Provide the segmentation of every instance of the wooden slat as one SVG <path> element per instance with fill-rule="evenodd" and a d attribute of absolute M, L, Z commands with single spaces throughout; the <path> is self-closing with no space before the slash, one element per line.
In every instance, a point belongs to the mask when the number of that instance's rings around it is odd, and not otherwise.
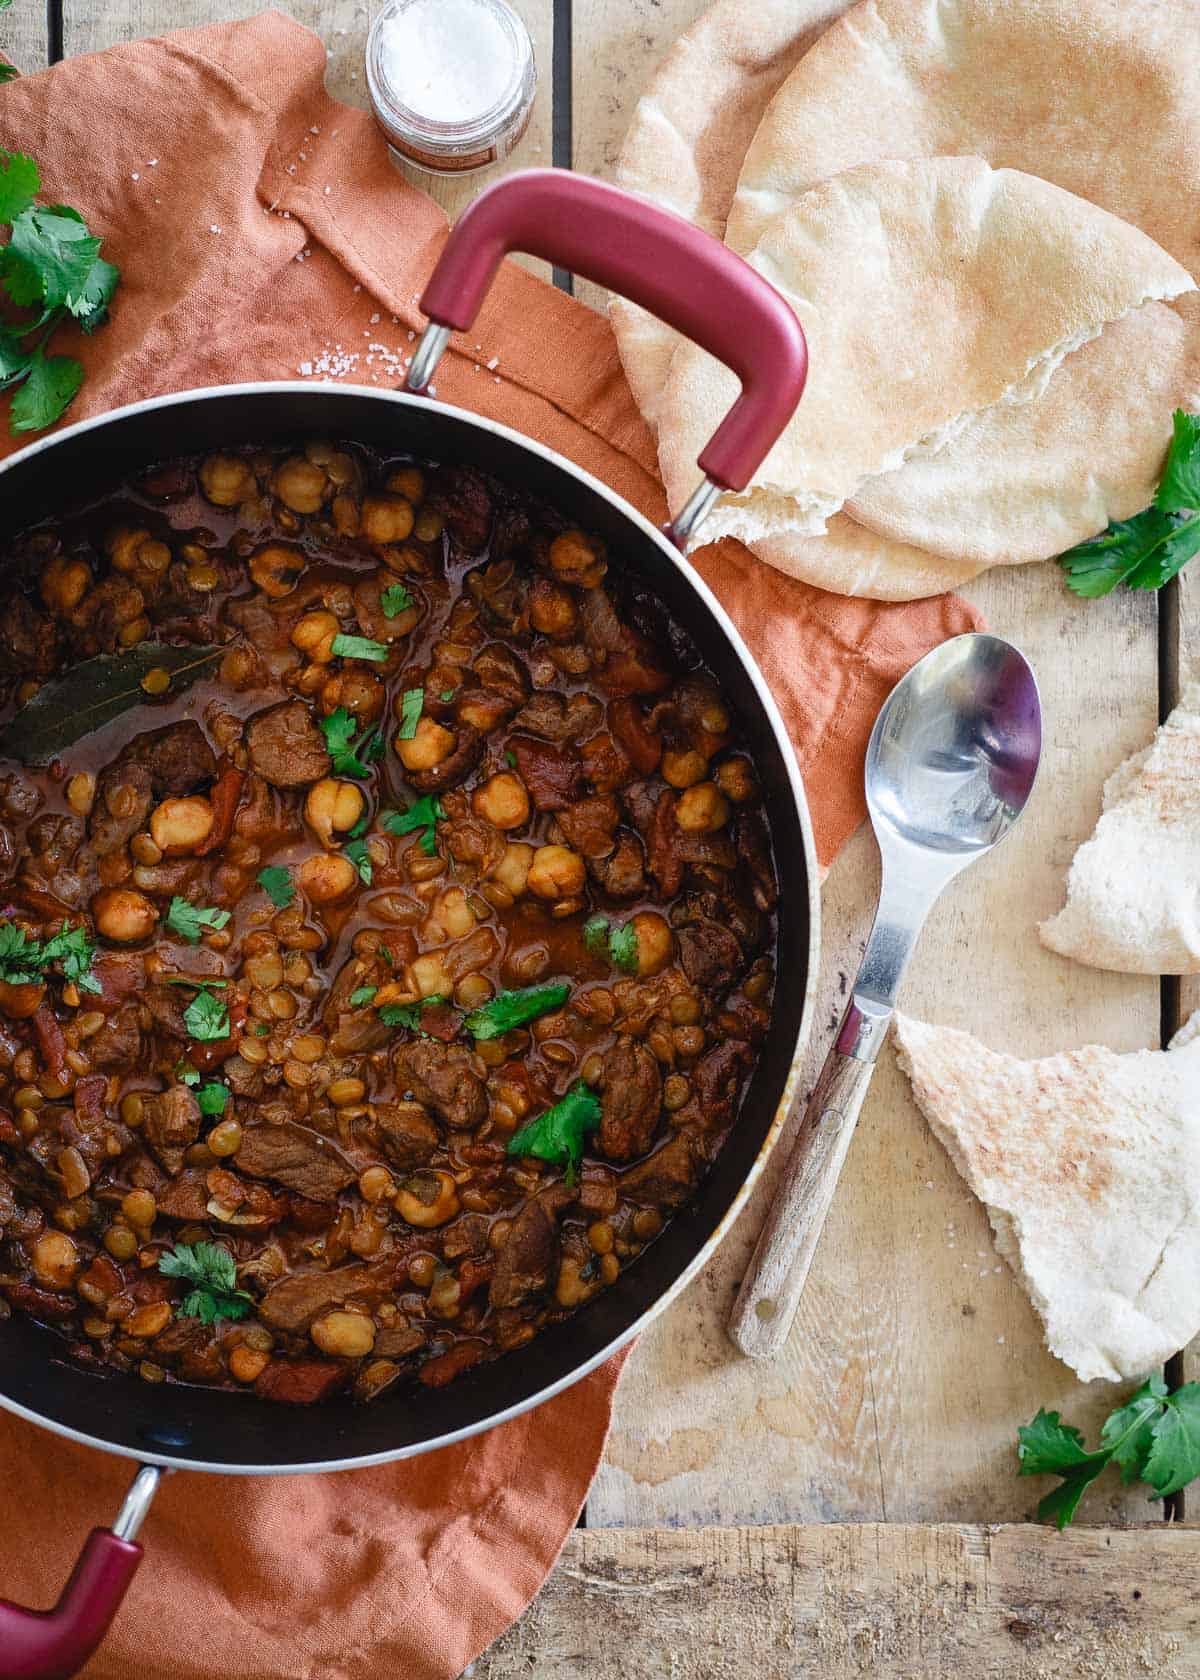
<path fill-rule="evenodd" d="M 17 0 L 6 12 L 0 14 L 0 52 L 24 73 L 31 73 L 46 67 L 48 60 L 47 22 L 45 0 Z"/>
<path fill-rule="evenodd" d="M 590 1680 L 619 1673 L 621 1680 L 708 1680 L 715 1676 L 760 1676 L 764 1680 L 993 1680 L 1105 1680 L 1154 1674 L 1184 1680 L 1200 1676 L 1200 1552 L 1195 1531 L 1166 1527 L 1058 1533 L 1045 1527 L 890 1526 L 868 1525 L 685 1531 L 589 1530 L 573 1533 L 554 1574 L 526 1615 L 473 1666 L 474 1680 Z"/>
<path fill-rule="evenodd" d="M 247 0 L 105 0 L 65 0 L 64 49 L 67 54 L 98 50 L 116 43 L 158 34 L 173 29 L 246 16 Z M 481 174 L 458 177 L 435 176 L 413 170 L 412 179 L 445 207 L 452 220 L 487 182 L 512 169 L 551 164 L 553 0 L 511 0 L 530 30 L 539 69 L 539 91 L 530 125 L 518 148 L 502 167 Z M 347 103 L 365 108 L 368 104 L 363 63 L 366 35 L 371 19 L 361 0 L 281 0 L 281 8 L 319 35 L 329 54 L 327 85 L 332 94 Z M 36 10 L 40 0 L 18 0 L 18 4 Z M 548 277 L 546 265 L 529 262 L 530 267 Z"/>
<path fill-rule="evenodd" d="M 608 1453 L 589 1502 L 589 1521 L 599 1526 L 867 1519 L 893 1521 L 1018 1519 L 1032 1510 L 1031 1484 L 1014 1476 L 1014 1429 L 1043 1403 L 1092 1428 L 1112 1402 L 1104 1384 L 1082 1385 L 1045 1351 L 1039 1322 L 1016 1281 L 994 1252 L 985 1216 L 921 1121 L 889 1051 L 881 1062 L 789 1344 L 777 1364 L 743 1362 L 727 1342 L 723 1325 L 766 1201 L 759 1194 L 707 1273 L 642 1339 L 622 1383 Z M 904 1005 L 913 1014 L 965 1028 L 1016 1054 L 1035 1055 L 1093 1040 L 1127 1050 L 1158 1041 L 1158 983 L 1084 969 L 1044 950 L 1034 924 L 1059 906 L 1067 860 L 1092 826 L 1103 777 L 1155 726 L 1154 602 L 1133 596 L 1084 605 L 1067 595 L 1051 567 L 999 573 L 971 591 L 989 620 L 1024 646 L 1040 676 L 1048 735 L 1040 789 L 1015 838 L 960 879 L 932 916 L 905 986 Z M 848 848 L 827 882 L 821 1003 L 809 1060 L 814 1074 L 865 935 L 877 879 L 873 846 L 864 834 Z M 1090 1509 L 1097 1522 L 1145 1509 L 1113 1484 Z"/>

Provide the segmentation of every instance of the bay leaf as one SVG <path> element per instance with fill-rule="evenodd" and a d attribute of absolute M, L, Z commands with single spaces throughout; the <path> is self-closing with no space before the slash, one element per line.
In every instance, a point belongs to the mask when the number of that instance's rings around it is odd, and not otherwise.
<path fill-rule="evenodd" d="M 0 730 L 0 757 L 29 765 L 47 764 L 79 740 L 140 704 L 152 708 L 156 700 L 172 698 L 213 668 L 229 649 L 206 644 L 178 646 L 163 643 L 145 642 L 122 654 L 97 656 L 75 666 L 45 685 Z M 154 669 L 167 670 L 172 681 L 162 696 L 150 696 L 142 686 L 143 679 Z"/>

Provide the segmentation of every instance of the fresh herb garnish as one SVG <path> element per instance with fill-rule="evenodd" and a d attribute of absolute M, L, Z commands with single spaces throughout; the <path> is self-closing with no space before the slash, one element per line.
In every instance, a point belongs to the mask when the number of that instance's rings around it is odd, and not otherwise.
<path fill-rule="evenodd" d="M 424 688 L 415 688 L 404 691 L 402 698 L 400 724 L 396 737 L 401 740 L 409 740 L 414 738 L 424 705 L 425 693 Z"/>
<path fill-rule="evenodd" d="M 450 689 L 440 691 L 439 699 L 444 703 L 450 703 L 454 698 L 455 690 Z"/>
<path fill-rule="evenodd" d="M 1038 1515 L 1044 1520 L 1054 1520 L 1060 1531 L 1072 1521 L 1084 1492 L 1111 1462 L 1119 1465 L 1123 1484 L 1139 1480 L 1152 1487 L 1151 1500 L 1167 1497 L 1200 1476 L 1200 1383 L 1186 1383 L 1172 1394 L 1161 1378 L 1151 1377 L 1125 1404 L 1111 1413 L 1102 1426 L 1099 1449 L 1088 1453 L 1080 1430 L 1061 1421 L 1060 1413 L 1041 1410 L 1030 1424 L 1018 1429 L 1020 1475 L 1058 1475 L 1061 1484 L 1039 1502 Z"/>
<path fill-rule="evenodd" d="M 410 608 L 414 603 L 414 598 L 403 584 L 397 583 L 386 587 L 382 592 L 380 598 L 382 609 L 386 617 L 393 618 Z"/>
<path fill-rule="evenodd" d="M 65 929 L 44 943 L 30 937 L 24 929 L 13 922 L 0 926 L 0 981 L 13 986 L 44 983 L 49 967 L 56 962 L 60 963 L 63 976 L 84 991 L 99 993 L 103 989 L 89 970 L 96 949 L 84 928 Z"/>
<path fill-rule="evenodd" d="M 361 837 L 365 832 L 369 824 L 370 818 L 369 812 L 365 811 L 348 832 L 348 840 L 355 840 Z"/>
<path fill-rule="evenodd" d="M 386 746 L 377 729 L 367 729 L 359 736 L 356 721 L 345 707 L 339 707 L 328 717 L 319 721 L 331 759 L 331 768 L 336 775 L 365 779 L 370 773 L 370 761 L 380 759 Z"/>
<path fill-rule="evenodd" d="M 215 1115 L 223 1113 L 229 1099 L 229 1090 L 224 1084 L 214 1081 L 204 1084 L 196 1093 L 197 1102 L 202 1115 Z"/>
<path fill-rule="evenodd" d="M 512 769 L 516 769 L 518 761 L 514 752 L 510 749 L 505 751 L 503 756 L 506 766 Z"/>
<path fill-rule="evenodd" d="M 364 884 L 368 885 L 372 884 L 372 863 L 367 842 L 362 838 L 350 840 L 343 848 L 346 857 L 351 861 Z"/>
<path fill-rule="evenodd" d="M 205 929 L 222 930 L 230 920 L 230 912 L 206 906 L 197 906 L 180 896 L 173 896 L 166 917 L 167 926 L 190 943 L 198 944 Z"/>
<path fill-rule="evenodd" d="M 199 1241 L 194 1245 L 176 1243 L 173 1250 L 159 1256 L 158 1270 L 166 1276 L 182 1278 L 195 1286 L 178 1307 L 178 1316 L 198 1318 L 203 1324 L 212 1324 L 223 1318 L 238 1320 L 248 1313 L 253 1303 L 253 1296 L 236 1286 L 236 1268 L 232 1254 L 222 1245 Z"/>
<path fill-rule="evenodd" d="M 186 1086 L 193 1087 L 199 1085 L 201 1076 L 198 1071 L 189 1063 L 181 1058 L 175 1069 L 175 1074 L 178 1080 Z"/>
<path fill-rule="evenodd" d="M 420 830 L 419 846 L 426 855 L 433 856 L 436 851 L 436 823 L 444 819 L 444 812 L 435 795 L 424 795 L 404 811 L 389 811 L 382 817 L 382 825 L 389 832 L 398 836 Z"/>
<path fill-rule="evenodd" d="M 570 989 L 566 983 L 555 983 L 548 986 L 501 992 L 466 1017 L 464 1024 L 473 1037 L 480 1040 L 492 1039 L 542 1016 L 561 1006 L 567 999 Z"/>
<path fill-rule="evenodd" d="M 267 866 L 258 873 L 257 882 L 277 908 L 283 909 L 290 906 L 295 896 L 295 887 L 288 868 L 280 866 Z"/>
<path fill-rule="evenodd" d="M 585 922 L 582 932 L 583 943 L 588 952 L 595 956 L 607 955 L 615 966 L 628 973 L 637 973 L 639 964 L 638 941 L 632 923 L 614 927 L 604 915 L 597 913 Z"/>
<path fill-rule="evenodd" d="M 362 659 L 381 663 L 387 660 L 389 653 L 387 645 L 372 639 L 350 634 L 339 633 L 332 639 L 331 650 L 335 657 Z"/>
<path fill-rule="evenodd" d="M 410 1004 L 390 1004 L 382 1006 L 378 1012 L 378 1017 L 383 1024 L 390 1027 L 402 1027 L 419 1032 L 423 1032 L 420 1023 L 420 1012 L 427 1007 L 445 1004 L 448 1000 L 444 995 L 435 994 Z"/>
<path fill-rule="evenodd" d="M 363 1007 L 371 1003 L 378 989 L 373 986 L 363 986 L 351 993 L 348 1001 L 353 1008 Z"/>
<path fill-rule="evenodd" d="M 1178 573 L 1200 549 L 1200 417 L 1176 409 L 1173 436 L 1153 505 L 1126 520 L 1111 522 L 1104 532 L 1079 544 L 1057 558 L 1067 574 L 1067 587 L 1084 598 L 1100 598 L 1120 584 L 1139 590 L 1157 590 Z"/>
<path fill-rule="evenodd" d="M 191 1037 L 200 1042 L 216 1041 L 230 1036 L 230 1024 L 228 1010 L 224 1001 L 214 995 L 206 987 L 216 982 L 207 982 L 202 985 L 184 1011 L 184 1023 Z"/>
<path fill-rule="evenodd" d="M 605 916 L 598 913 L 587 919 L 583 926 L 582 937 L 585 948 L 590 954 L 598 956 L 606 952 L 610 924 Z"/>
<path fill-rule="evenodd" d="M 0 285 L 16 309 L 32 311 L 27 317 L 0 323 L 0 390 L 19 386 L 11 404 L 10 425 L 13 434 L 44 429 L 58 420 L 79 390 L 83 377 L 83 366 L 73 357 L 46 355 L 46 344 L 61 322 L 72 318 L 89 335 L 107 319 L 108 307 L 120 277 L 118 269 L 99 256 L 102 240 L 90 234 L 80 213 L 65 205 L 39 206 L 33 201 L 41 185 L 37 164 L 27 155 L 0 150 L 0 222 L 10 227 L 10 242 L 0 250 Z"/>
<path fill-rule="evenodd" d="M 566 1164 L 566 1182 L 573 1185 L 582 1156 L 584 1136 L 595 1131 L 601 1121 L 601 1104 L 594 1092 L 580 1081 L 568 1091 L 559 1102 L 516 1132 L 506 1146 L 506 1154 L 532 1156 L 557 1165 Z"/>

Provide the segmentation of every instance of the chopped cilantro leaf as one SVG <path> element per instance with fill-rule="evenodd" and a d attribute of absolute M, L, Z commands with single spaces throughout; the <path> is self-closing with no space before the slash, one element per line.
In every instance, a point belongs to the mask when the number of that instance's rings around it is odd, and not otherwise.
<path fill-rule="evenodd" d="M 387 645 L 372 639 L 350 634 L 340 633 L 333 638 L 331 649 L 335 657 L 362 659 L 381 663 L 387 660 L 389 653 Z"/>
<path fill-rule="evenodd" d="M 228 1010 L 225 1003 L 202 985 L 184 1011 L 184 1023 L 191 1037 L 200 1042 L 216 1041 L 230 1036 L 230 1024 Z"/>
<path fill-rule="evenodd" d="M 637 973 L 639 964 L 638 943 L 636 932 L 631 922 L 621 927 L 612 929 L 608 937 L 608 947 L 610 956 L 614 964 L 625 972 L 633 974 Z"/>
<path fill-rule="evenodd" d="M 441 690 L 439 696 L 442 702 L 447 703 L 451 702 L 454 698 L 455 690 L 451 689 Z"/>
<path fill-rule="evenodd" d="M 84 927 L 66 928 L 44 943 L 30 937 L 25 929 L 14 923 L 0 925 L 0 980 L 12 986 L 45 983 L 50 965 L 59 962 L 64 977 L 86 992 L 99 993 L 102 988 L 89 969 L 96 950 Z"/>
<path fill-rule="evenodd" d="M 511 750 L 506 750 L 503 755 L 506 766 L 512 769 L 517 769 L 517 759 L 515 753 Z"/>
<path fill-rule="evenodd" d="M 466 1017 L 464 1024 L 473 1037 L 480 1040 L 492 1039 L 542 1016 L 561 1006 L 567 999 L 570 989 L 564 982 L 546 986 L 501 992 Z"/>
<path fill-rule="evenodd" d="M 414 604 L 412 595 L 403 584 L 396 583 L 385 588 L 382 592 L 380 598 L 382 609 L 386 617 L 393 618 L 405 611 Z"/>
<path fill-rule="evenodd" d="M 348 832 L 348 839 L 355 840 L 361 837 L 365 832 L 369 824 L 369 813 L 365 811 L 363 814 Z"/>
<path fill-rule="evenodd" d="M 230 919 L 230 912 L 211 907 L 194 905 L 179 895 L 172 897 L 166 918 L 167 926 L 190 943 L 197 945 L 205 929 L 219 930 L 224 928 Z"/>
<path fill-rule="evenodd" d="M 601 1121 L 601 1104 L 595 1093 L 579 1081 L 551 1108 L 522 1127 L 508 1141 L 506 1151 L 509 1155 L 530 1156 L 566 1167 L 566 1182 L 573 1184 L 582 1156 L 584 1136 L 595 1131 Z"/>
<path fill-rule="evenodd" d="M 198 1105 L 202 1114 L 207 1115 L 221 1114 L 226 1107 L 230 1094 L 228 1088 L 222 1083 L 214 1081 L 202 1085 L 196 1094 Z"/>
<path fill-rule="evenodd" d="M 388 832 L 399 836 L 421 830 L 419 843 L 422 850 L 428 857 L 436 853 L 436 823 L 444 819 L 444 812 L 435 795 L 425 795 L 413 803 L 406 811 L 388 811 L 381 821 Z"/>
<path fill-rule="evenodd" d="M 349 1001 L 351 1007 L 358 1008 L 369 1005 L 375 996 L 378 988 L 371 986 L 365 986 L 359 988 L 350 994 Z"/>
<path fill-rule="evenodd" d="M 236 1320 L 245 1316 L 254 1302 L 249 1292 L 237 1289 L 236 1267 L 231 1253 L 220 1244 L 199 1242 L 194 1245 L 176 1243 L 173 1250 L 161 1255 L 158 1263 L 159 1271 L 169 1277 L 180 1277 L 195 1286 L 178 1307 L 178 1316 L 199 1318 L 203 1324 L 211 1324 L 222 1318 Z"/>
<path fill-rule="evenodd" d="M 397 732 L 397 739 L 408 740 L 415 738 L 418 723 L 421 717 L 426 693 L 422 687 L 405 690 L 402 696 L 400 726 Z"/>
<path fill-rule="evenodd" d="M 180 1082 L 189 1087 L 197 1086 L 200 1082 L 201 1077 L 198 1071 L 182 1058 L 175 1068 L 175 1073 Z"/>
<path fill-rule="evenodd" d="M 420 1012 L 425 1008 L 446 1003 L 449 999 L 439 994 L 435 994 L 411 1004 L 391 1004 L 382 1006 L 378 1012 L 379 1019 L 385 1026 L 401 1026 L 421 1033 Z"/>
<path fill-rule="evenodd" d="M 278 909 L 290 907 L 295 895 L 295 887 L 288 869 L 281 866 L 267 866 L 257 875 L 257 882 Z"/>
<path fill-rule="evenodd" d="M 362 838 L 350 840 L 344 847 L 344 853 L 354 866 L 361 880 L 367 885 L 371 884 L 373 875 L 372 864 L 367 842 Z"/>
<path fill-rule="evenodd" d="M 606 952 L 609 929 L 608 919 L 598 912 L 585 922 L 582 929 L 582 938 L 585 948 L 590 954 L 598 956 Z"/>
<path fill-rule="evenodd" d="M 345 707 L 339 707 L 328 717 L 321 720 L 320 724 L 331 759 L 331 769 L 337 775 L 365 779 L 370 773 L 368 761 L 380 757 L 384 749 L 383 738 L 376 729 L 369 730 L 358 736 L 356 721 Z"/>

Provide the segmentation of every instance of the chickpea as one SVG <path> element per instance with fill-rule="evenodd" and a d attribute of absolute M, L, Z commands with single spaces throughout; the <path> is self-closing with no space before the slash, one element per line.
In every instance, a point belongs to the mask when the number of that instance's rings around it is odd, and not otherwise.
<path fill-rule="evenodd" d="M 591 1285 L 580 1276 L 581 1269 L 580 1262 L 569 1256 L 562 1259 L 555 1291 L 555 1300 L 562 1308 L 572 1308 L 585 1300 L 592 1291 Z"/>
<path fill-rule="evenodd" d="M 91 910 L 98 932 L 104 937 L 116 943 L 133 943 L 149 937 L 157 926 L 158 916 L 155 906 L 145 895 L 132 889 L 111 887 L 101 889 L 91 899 Z"/>
<path fill-rule="evenodd" d="M 127 1193 L 121 1204 L 121 1210 L 125 1217 L 135 1226 L 148 1227 L 152 1224 L 157 1214 L 157 1204 L 154 1196 L 150 1191 L 143 1189 L 134 1189 Z"/>
<path fill-rule="evenodd" d="M 334 1081 L 326 1088 L 326 1097 L 337 1107 L 347 1107 L 361 1102 L 366 1094 L 366 1085 L 360 1078 L 346 1077 Z"/>
<path fill-rule="evenodd" d="M 657 1209 L 639 1209 L 634 1215 L 632 1223 L 635 1235 L 642 1241 L 647 1241 L 659 1234 L 663 1227 L 663 1218 Z"/>
<path fill-rule="evenodd" d="M 461 887 L 453 886 L 441 893 L 433 910 L 422 931 L 423 939 L 432 944 L 438 941 L 439 935 L 447 939 L 459 939 L 473 931 L 476 925 L 475 919 L 465 892 Z"/>
<path fill-rule="evenodd" d="M 349 859 L 339 853 L 319 853 L 306 858 L 300 865 L 298 871 L 299 886 L 311 903 L 318 905 L 333 903 L 347 896 L 355 887 L 359 879 L 356 869 Z"/>
<path fill-rule="evenodd" d="M 670 785 L 679 789 L 685 789 L 703 780 L 708 772 L 708 761 L 704 754 L 694 749 L 682 750 L 668 750 L 664 752 L 661 764 L 661 775 Z"/>
<path fill-rule="evenodd" d="M 231 1352 L 229 1359 L 229 1372 L 236 1380 L 245 1384 L 254 1383 L 269 1363 L 269 1353 L 241 1344 Z"/>
<path fill-rule="evenodd" d="M 454 734 L 431 718 L 423 716 L 418 720 L 414 736 L 409 739 L 396 738 L 395 749 L 405 769 L 411 772 L 433 769 L 449 757 L 456 747 L 456 738 Z"/>
<path fill-rule="evenodd" d="M 104 1235 L 104 1247 L 115 1260 L 124 1261 L 131 1260 L 138 1250 L 138 1239 L 135 1233 L 126 1226 L 112 1225 Z"/>
<path fill-rule="evenodd" d="M 34 1274 L 43 1286 L 52 1289 L 65 1289 L 71 1287 L 80 1263 L 79 1251 L 71 1237 L 60 1231 L 50 1230 L 38 1237 L 32 1247 L 31 1258 Z"/>
<path fill-rule="evenodd" d="M 416 519 L 413 534 L 418 541 L 425 543 L 431 543 L 437 540 L 442 534 L 444 523 L 441 514 L 431 509 L 422 509 Z"/>
<path fill-rule="evenodd" d="M 325 610 L 319 610 L 303 614 L 291 631 L 290 641 L 310 660 L 318 664 L 327 664 L 333 659 L 332 644 L 340 629 L 339 621 L 333 613 Z"/>
<path fill-rule="evenodd" d="M 550 566 L 560 580 L 585 588 L 595 588 L 608 570 L 603 548 L 599 541 L 576 529 L 564 532 L 554 539 L 549 552 Z"/>
<path fill-rule="evenodd" d="M 605 1254 L 611 1251 L 613 1247 L 614 1237 L 613 1227 L 606 1219 L 595 1222 L 588 1227 L 587 1234 L 588 1243 L 595 1254 Z"/>
<path fill-rule="evenodd" d="M 696 1025 L 674 1027 L 672 1031 L 674 1045 L 680 1055 L 692 1057 L 700 1054 L 704 1047 L 705 1039 L 704 1029 Z"/>
<path fill-rule="evenodd" d="M 64 616 L 75 611 L 92 585 L 91 571 L 83 560 L 72 560 L 60 555 L 54 557 L 43 571 L 40 581 L 40 590 L 44 603 L 51 612 Z"/>
<path fill-rule="evenodd" d="M 587 879 L 583 858 L 562 845 L 546 845 L 537 848 L 530 865 L 527 882 L 529 890 L 539 897 L 549 900 L 568 898 L 581 892 Z"/>
<path fill-rule="evenodd" d="M 441 956 L 435 953 L 426 953 L 416 958 L 409 966 L 409 974 L 420 997 L 444 996 L 452 990 L 453 982 L 444 965 Z"/>
<path fill-rule="evenodd" d="M 333 498 L 331 509 L 335 528 L 339 535 L 353 538 L 359 536 L 360 526 L 360 516 L 359 505 L 353 495 L 343 492 Z"/>
<path fill-rule="evenodd" d="M 305 819 L 323 845 L 332 847 L 335 834 L 343 834 L 355 826 L 364 811 L 364 799 L 361 789 L 352 782 L 323 777 L 310 789 L 305 801 L 304 811 Z"/>
<path fill-rule="evenodd" d="M 438 1227 L 446 1223 L 460 1211 L 460 1202 L 455 1181 L 450 1173 L 443 1171 L 428 1171 L 413 1175 L 407 1180 L 396 1195 L 393 1205 L 402 1218 L 410 1225 L 421 1229 Z"/>
<path fill-rule="evenodd" d="M 510 831 L 524 826 L 529 817 L 530 801 L 523 783 L 517 775 L 507 771 L 494 774 L 475 790 L 472 796 L 472 810 L 501 831 Z"/>
<path fill-rule="evenodd" d="M 215 820 L 212 806 L 206 798 L 195 796 L 165 799 L 150 816 L 150 831 L 152 839 L 165 857 L 179 857 L 196 851 L 211 834 Z"/>
<path fill-rule="evenodd" d="M 605 1285 L 611 1286 L 616 1280 L 620 1272 L 620 1262 L 616 1254 L 610 1252 L 602 1255 L 599 1260 L 598 1269 L 602 1280 Z"/>
<path fill-rule="evenodd" d="M 758 786 L 750 761 L 742 757 L 733 755 L 718 766 L 714 778 L 720 791 L 735 804 L 745 803 L 757 798 Z"/>
<path fill-rule="evenodd" d="M 135 1309 L 122 1323 L 122 1329 L 124 1333 L 139 1339 L 150 1339 L 161 1333 L 170 1321 L 172 1316 L 172 1308 L 169 1302 L 164 1301 L 147 1304 Z"/>
<path fill-rule="evenodd" d="M 663 1103 L 668 1112 L 676 1112 L 685 1105 L 691 1094 L 690 1083 L 686 1077 L 678 1074 L 672 1074 L 664 1081 L 663 1092 Z"/>
<path fill-rule="evenodd" d="M 418 1288 L 429 1289 L 436 1275 L 438 1262 L 432 1253 L 418 1252 L 410 1257 L 408 1263 L 408 1279 Z"/>
<path fill-rule="evenodd" d="M 631 923 L 636 938 L 637 960 L 637 974 L 642 977 L 650 977 L 658 974 L 669 964 L 674 948 L 674 938 L 670 926 L 660 914 L 650 911 L 642 911 L 633 916 Z"/>
<path fill-rule="evenodd" d="M 386 480 L 386 489 L 405 498 L 414 505 L 420 503 L 424 498 L 426 491 L 425 473 L 418 467 L 410 464 L 393 471 Z"/>
<path fill-rule="evenodd" d="M 554 638 L 568 638 L 574 634 L 579 619 L 575 599 L 567 588 L 551 579 L 539 576 L 534 582 L 529 597 L 529 610 L 530 622 L 534 630 Z"/>
<path fill-rule="evenodd" d="M 241 1124 L 234 1118 L 220 1120 L 210 1131 L 205 1140 L 214 1157 L 225 1158 L 234 1155 L 241 1146 L 243 1134 Z"/>
<path fill-rule="evenodd" d="M 412 533 L 414 522 L 414 511 L 411 503 L 402 496 L 375 493 L 364 498 L 361 511 L 361 532 L 371 543 L 388 544 L 404 541 Z"/>
<path fill-rule="evenodd" d="M 216 506 L 228 507 L 235 506 L 251 498 L 256 492 L 255 478 L 247 462 L 237 457 L 225 454 L 214 454 L 202 463 L 199 475 L 202 490 L 207 499 Z"/>
<path fill-rule="evenodd" d="M 527 888 L 529 872 L 536 848 L 527 843 L 511 842 L 507 845 L 504 853 L 491 872 L 491 878 L 510 893 L 515 898 L 521 895 Z"/>
<path fill-rule="evenodd" d="M 250 576 L 257 587 L 271 598 L 282 598 L 294 589 L 304 571 L 305 559 L 301 551 L 278 543 L 272 543 L 263 547 L 252 556 L 249 563 Z"/>
<path fill-rule="evenodd" d="M 383 680 L 373 672 L 359 665 L 344 668 L 328 677 L 320 691 L 320 701 L 323 712 L 328 715 L 340 707 L 345 709 L 361 723 L 374 722 L 382 715 L 387 697 Z"/>
<path fill-rule="evenodd" d="M 447 1268 L 441 1268 L 435 1276 L 428 1298 L 428 1310 L 434 1316 L 444 1321 L 450 1321 L 458 1317 L 460 1308 L 461 1287 L 457 1278 L 453 1271 Z"/>
<path fill-rule="evenodd" d="M 319 510 L 330 488 L 329 481 L 321 466 L 301 456 L 292 456 L 276 467 L 272 482 L 273 491 L 292 511 L 302 514 L 313 514 Z"/>
<path fill-rule="evenodd" d="M 358 1182 L 359 1191 L 364 1200 L 371 1204 L 395 1197 L 397 1187 L 388 1169 L 381 1166 L 373 1166 L 366 1169 L 359 1175 Z"/>
<path fill-rule="evenodd" d="M 688 788 L 682 793 L 675 806 L 675 821 L 683 832 L 697 834 L 709 834 L 718 830 L 728 822 L 730 814 L 728 802 L 715 784 L 709 780 Z"/>
<path fill-rule="evenodd" d="M 454 1001 L 459 1007 L 469 1011 L 479 1007 L 491 997 L 493 989 L 491 982 L 482 974 L 468 974 L 458 981 L 454 989 Z"/>
<path fill-rule="evenodd" d="M 346 1310 L 335 1310 L 325 1314 L 311 1326 L 310 1333 L 312 1340 L 323 1353 L 336 1357 L 360 1358 L 372 1352 L 375 1340 L 375 1326 L 372 1319 L 363 1314 Z"/>

